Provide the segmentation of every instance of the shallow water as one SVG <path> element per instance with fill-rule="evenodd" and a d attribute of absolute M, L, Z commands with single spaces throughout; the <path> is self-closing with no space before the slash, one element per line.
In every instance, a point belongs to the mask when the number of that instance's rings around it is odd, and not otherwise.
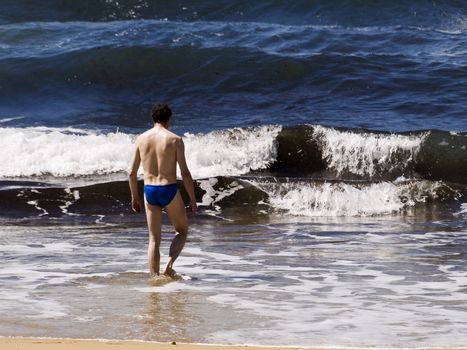
<path fill-rule="evenodd" d="M 419 217 L 393 217 L 382 218 L 300 221 L 291 223 L 278 217 L 253 225 L 217 222 L 195 222 L 191 229 L 189 242 L 175 267 L 184 279 L 168 282 L 149 279 L 146 269 L 146 232 L 144 227 L 100 226 L 4 226 L 1 230 L 1 258 L 4 263 L 0 275 L 1 334 L 32 336 L 132 339 L 193 342 L 313 346 L 463 346 L 466 335 L 465 323 L 467 284 L 467 231 L 464 220 L 457 220 L 458 227 L 447 220 L 419 221 Z M 171 239 L 170 227 L 164 225 L 162 246 L 163 262 Z"/>

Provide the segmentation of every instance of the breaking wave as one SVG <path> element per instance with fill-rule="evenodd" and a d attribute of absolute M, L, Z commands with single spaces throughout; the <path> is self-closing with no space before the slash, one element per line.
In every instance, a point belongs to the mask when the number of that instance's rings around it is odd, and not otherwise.
<path fill-rule="evenodd" d="M 264 126 L 221 130 L 203 134 L 184 134 L 188 163 L 196 182 L 196 194 L 200 206 L 220 211 L 232 207 L 251 212 L 253 207 L 266 213 L 277 212 L 303 216 L 367 216 L 403 213 L 412 208 L 447 201 L 456 201 L 464 195 L 467 181 L 467 134 L 435 131 L 423 131 L 399 134 L 355 129 L 338 129 L 317 125 L 290 126 Z M 83 214 L 104 215 L 127 212 L 129 193 L 125 177 L 136 135 L 118 132 L 108 133 L 69 128 L 30 127 L 26 128 L 0 128 L 0 200 L 2 213 L 15 216 L 79 216 Z"/>
<path fill-rule="evenodd" d="M 467 135 L 462 133 L 451 133 L 436 131 L 424 131 L 399 134 L 351 129 L 340 130 L 322 126 L 303 125 L 294 127 L 270 126 L 228 129 L 206 133 L 184 135 L 188 162 L 194 177 L 198 179 L 219 176 L 237 176 L 249 174 L 272 174 L 276 176 L 326 178 L 345 180 L 393 181 L 399 177 L 467 183 Z M 30 127 L 26 128 L 0 128 L 0 178 L 48 177 L 66 177 L 101 176 L 111 174 L 125 173 L 129 164 L 134 141 L 137 135 L 118 132 L 104 133 L 88 130 L 65 128 Z"/>

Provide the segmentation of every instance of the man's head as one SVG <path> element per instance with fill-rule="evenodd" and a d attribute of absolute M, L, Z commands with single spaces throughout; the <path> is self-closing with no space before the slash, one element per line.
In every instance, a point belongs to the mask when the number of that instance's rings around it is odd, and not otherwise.
<path fill-rule="evenodd" d="M 152 107 L 151 111 L 151 115 L 154 122 L 155 123 L 159 123 L 166 124 L 169 120 L 172 114 L 171 110 L 167 104 L 157 104 Z"/>

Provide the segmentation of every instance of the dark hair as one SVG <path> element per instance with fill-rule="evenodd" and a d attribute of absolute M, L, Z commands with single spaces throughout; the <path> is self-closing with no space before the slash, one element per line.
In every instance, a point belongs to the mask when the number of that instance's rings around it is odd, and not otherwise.
<path fill-rule="evenodd" d="M 167 104 L 157 104 L 152 107 L 151 111 L 151 115 L 154 122 L 155 123 L 166 123 L 170 118 L 172 114 L 171 110 Z"/>

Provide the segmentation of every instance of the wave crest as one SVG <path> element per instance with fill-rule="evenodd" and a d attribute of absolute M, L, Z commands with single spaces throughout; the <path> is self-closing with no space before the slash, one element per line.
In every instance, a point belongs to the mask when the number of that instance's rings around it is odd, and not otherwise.
<path fill-rule="evenodd" d="M 28 127 L 30 128 L 0 128 L 0 177 L 6 178 L 17 177 L 37 177 L 43 176 L 66 177 L 95 176 L 124 172 L 128 169 L 136 135 L 118 132 L 105 134 L 87 130 L 64 128 Z M 187 160 L 194 178 L 201 178 L 224 175 L 232 176 L 245 174 L 252 170 L 264 169 L 276 159 L 276 138 L 282 127 L 276 126 L 263 126 L 261 127 L 241 129 L 237 128 L 203 134 L 186 134 L 184 138 L 187 148 Z"/>
<path fill-rule="evenodd" d="M 332 128 L 327 128 L 320 126 L 314 126 L 314 136 L 321 140 L 323 156 L 327 163 L 328 168 L 336 172 L 340 176 L 348 174 L 373 177 L 379 174 L 395 173 L 399 176 L 413 166 L 414 157 L 418 152 L 427 135 L 426 133 L 419 135 L 407 135 L 387 134 L 359 133 L 344 131 L 339 131 Z"/>

